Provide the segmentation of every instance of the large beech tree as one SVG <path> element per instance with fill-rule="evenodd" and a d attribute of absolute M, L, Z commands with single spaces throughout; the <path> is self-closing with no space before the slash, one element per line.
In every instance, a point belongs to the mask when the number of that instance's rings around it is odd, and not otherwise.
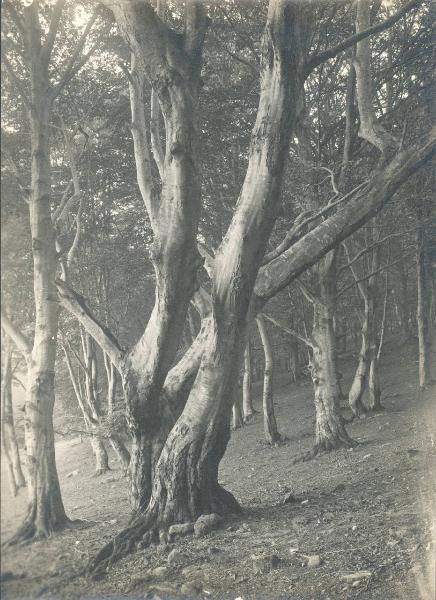
<path fill-rule="evenodd" d="M 131 525 L 100 551 L 91 567 L 101 570 L 138 544 L 147 544 L 172 523 L 191 521 L 204 513 L 217 512 L 223 514 L 240 510 L 235 498 L 218 483 L 218 467 L 227 446 L 235 387 L 247 341 L 247 327 L 266 302 L 383 208 L 399 188 L 435 151 L 435 136 L 399 152 L 354 193 L 310 218 L 313 228 L 303 236 L 304 227 L 297 227 L 265 261 L 264 254 L 278 213 L 283 177 L 290 142 L 302 105 L 302 93 L 305 80 L 316 67 L 367 36 L 387 28 L 418 3 L 411 3 L 381 24 L 366 29 L 330 49 L 311 56 L 306 45 L 316 25 L 311 4 L 281 0 L 270 0 L 262 42 L 259 105 L 251 137 L 246 172 L 233 217 L 223 240 L 207 266 L 211 280 L 211 294 L 208 298 L 197 282 L 200 263 L 196 242 L 200 198 L 195 111 L 202 47 L 207 23 L 201 3 L 186 2 L 183 33 L 174 32 L 148 3 L 139 0 L 107 1 L 122 35 L 132 51 L 132 68 L 129 74 L 133 138 L 139 184 L 155 237 L 152 255 L 156 276 L 156 300 L 152 315 L 138 343 L 126 353 L 111 333 L 94 318 L 84 300 L 62 281 L 58 285 L 61 301 L 78 319 L 108 355 L 121 373 L 134 445 L 131 476 L 134 505 L 138 509 Z M 152 129 L 154 159 L 162 181 L 161 190 L 155 184 L 144 106 L 144 77 L 157 95 L 166 130 L 159 135 Z M 173 366 L 189 304 L 193 298 L 200 304 L 201 329 L 185 356 Z M 164 136 L 165 144 L 161 161 L 159 142 Z"/>

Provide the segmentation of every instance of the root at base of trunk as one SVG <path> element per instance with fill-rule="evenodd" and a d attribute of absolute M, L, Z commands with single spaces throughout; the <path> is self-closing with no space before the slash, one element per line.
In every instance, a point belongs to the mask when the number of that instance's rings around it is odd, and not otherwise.
<path fill-rule="evenodd" d="M 66 517 L 62 522 L 38 524 L 35 521 L 31 516 L 28 516 L 21 525 L 12 537 L 4 543 L 4 547 L 8 547 L 28 543 L 42 539 L 46 539 L 55 533 L 68 529 L 80 528 L 85 523 L 80 520 L 71 520 Z"/>
<path fill-rule="evenodd" d="M 325 438 L 317 442 L 312 449 L 305 453 L 304 453 L 293 460 L 293 464 L 297 464 L 301 462 L 305 462 L 310 460 L 321 454 L 324 454 L 336 450 L 344 448 L 347 449 L 358 446 L 358 442 L 349 437 L 347 434 L 342 435 L 331 438 Z"/>
<path fill-rule="evenodd" d="M 166 516 L 164 524 L 159 516 L 166 511 L 157 504 L 150 504 L 148 509 L 143 513 L 136 516 L 128 527 L 115 536 L 116 537 L 103 547 L 89 564 L 88 571 L 93 578 L 98 578 L 107 573 L 113 564 L 139 548 L 144 548 L 153 543 L 159 543 L 159 534 L 163 531 L 167 531 L 170 525 L 178 522 L 176 516 L 171 523 Z M 216 513 L 224 517 L 233 514 L 242 514 L 242 509 L 237 501 L 231 493 L 218 485 L 211 503 L 210 507 L 203 507 L 198 513 L 197 518 L 202 514 Z"/>

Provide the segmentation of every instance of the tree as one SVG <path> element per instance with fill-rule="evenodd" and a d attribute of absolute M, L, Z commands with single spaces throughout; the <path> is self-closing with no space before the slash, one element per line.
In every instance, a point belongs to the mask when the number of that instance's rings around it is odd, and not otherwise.
<path fill-rule="evenodd" d="M 16 35 L 24 52 L 14 53 L 12 60 L 21 68 L 24 60 L 24 71 L 28 73 L 28 80 L 24 82 L 17 76 L 13 63 L 5 52 L 2 57 L 8 77 L 26 108 L 30 127 L 30 185 L 26 199 L 29 205 L 29 218 L 32 241 L 33 275 L 33 285 L 35 308 L 35 325 L 33 342 L 29 341 L 6 316 L 2 323 L 26 357 L 28 369 L 27 398 L 25 408 L 25 436 L 28 477 L 29 509 L 24 522 L 9 543 L 14 543 L 33 538 L 44 537 L 70 524 L 64 509 L 56 468 L 53 425 L 53 409 L 55 398 L 54 382 L 56 354 L 56 345 L 60 308 L 57 298 L 55 280 L 58 263 L 55 228 L 52 219 L 52 194 L 50 152 L 50 119 L 54 101 L 87 60 L 91 51 L 81 57 L 82 51 L 91 28 L 97 18 L 97 12 L 93 15 L 84 30 L 58 82 L 54 84 L 51 79 L 50 64 L 64 6 L 65 0 L 57 0 L 52 9 L 47 30 L 43 31 L 39 3 L 35 1 L 18 11 L 13 1 L 5 3 L 6 14 L 15 27 Z"/>

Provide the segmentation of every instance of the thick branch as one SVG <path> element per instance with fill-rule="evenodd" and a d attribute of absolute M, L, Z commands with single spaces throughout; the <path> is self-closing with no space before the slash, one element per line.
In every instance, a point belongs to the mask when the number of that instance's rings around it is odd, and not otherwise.
<path fill-rule="evenodd" d="M 117 369 L 121 372 L 123 368 L 125 353 L 112 333 L 103 325 L 98 321 L 87 306 L 84 298 L 76 292 L 66 283 L 56 279 L 56 284 L 60 301 L 63 307 L 76 317 L 87 332 L 94 339 L 104 352 L 106 352 Z"/>
<path fill-rule="evenodd" d="M 420 145 L 414 145 L 410 149 L 400 152 L 387 166 L 376 173 L 366 190 L 366 198 L 362 198 L 362 194 L 352 200 L 338 212 L 321 223 L 297 242 L 288 250 L 260 270 L 255 287 L 255 292 L 261 303 L 265 302 L 298 277 L 302 272 L 315 263 L 330 250 L 348 237 L 382 209 L 404 182 L 424 164 L 436 154 L 436 127 L 430 133 L 426 141 Z"/>

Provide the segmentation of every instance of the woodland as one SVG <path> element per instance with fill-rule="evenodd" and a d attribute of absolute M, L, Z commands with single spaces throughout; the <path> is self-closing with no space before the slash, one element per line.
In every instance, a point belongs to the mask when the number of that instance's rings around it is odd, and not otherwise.
<path fill-rule="evenodd" d="M 276 598 L 325 600 L 343 598 L 432 600 L 436 549 L 436 411 L 436 211 L 434 199 L 434 3 L 426 0 L 6 0 L 2 1 L 1 230 L 2 309 L 1 320 L 2 555 L 2 592 L 5 598 Z M 351 522 L 349 534 L 342 529 L 344 517 Z M 329 534 L 316 533 L 325 520 Z"/>

